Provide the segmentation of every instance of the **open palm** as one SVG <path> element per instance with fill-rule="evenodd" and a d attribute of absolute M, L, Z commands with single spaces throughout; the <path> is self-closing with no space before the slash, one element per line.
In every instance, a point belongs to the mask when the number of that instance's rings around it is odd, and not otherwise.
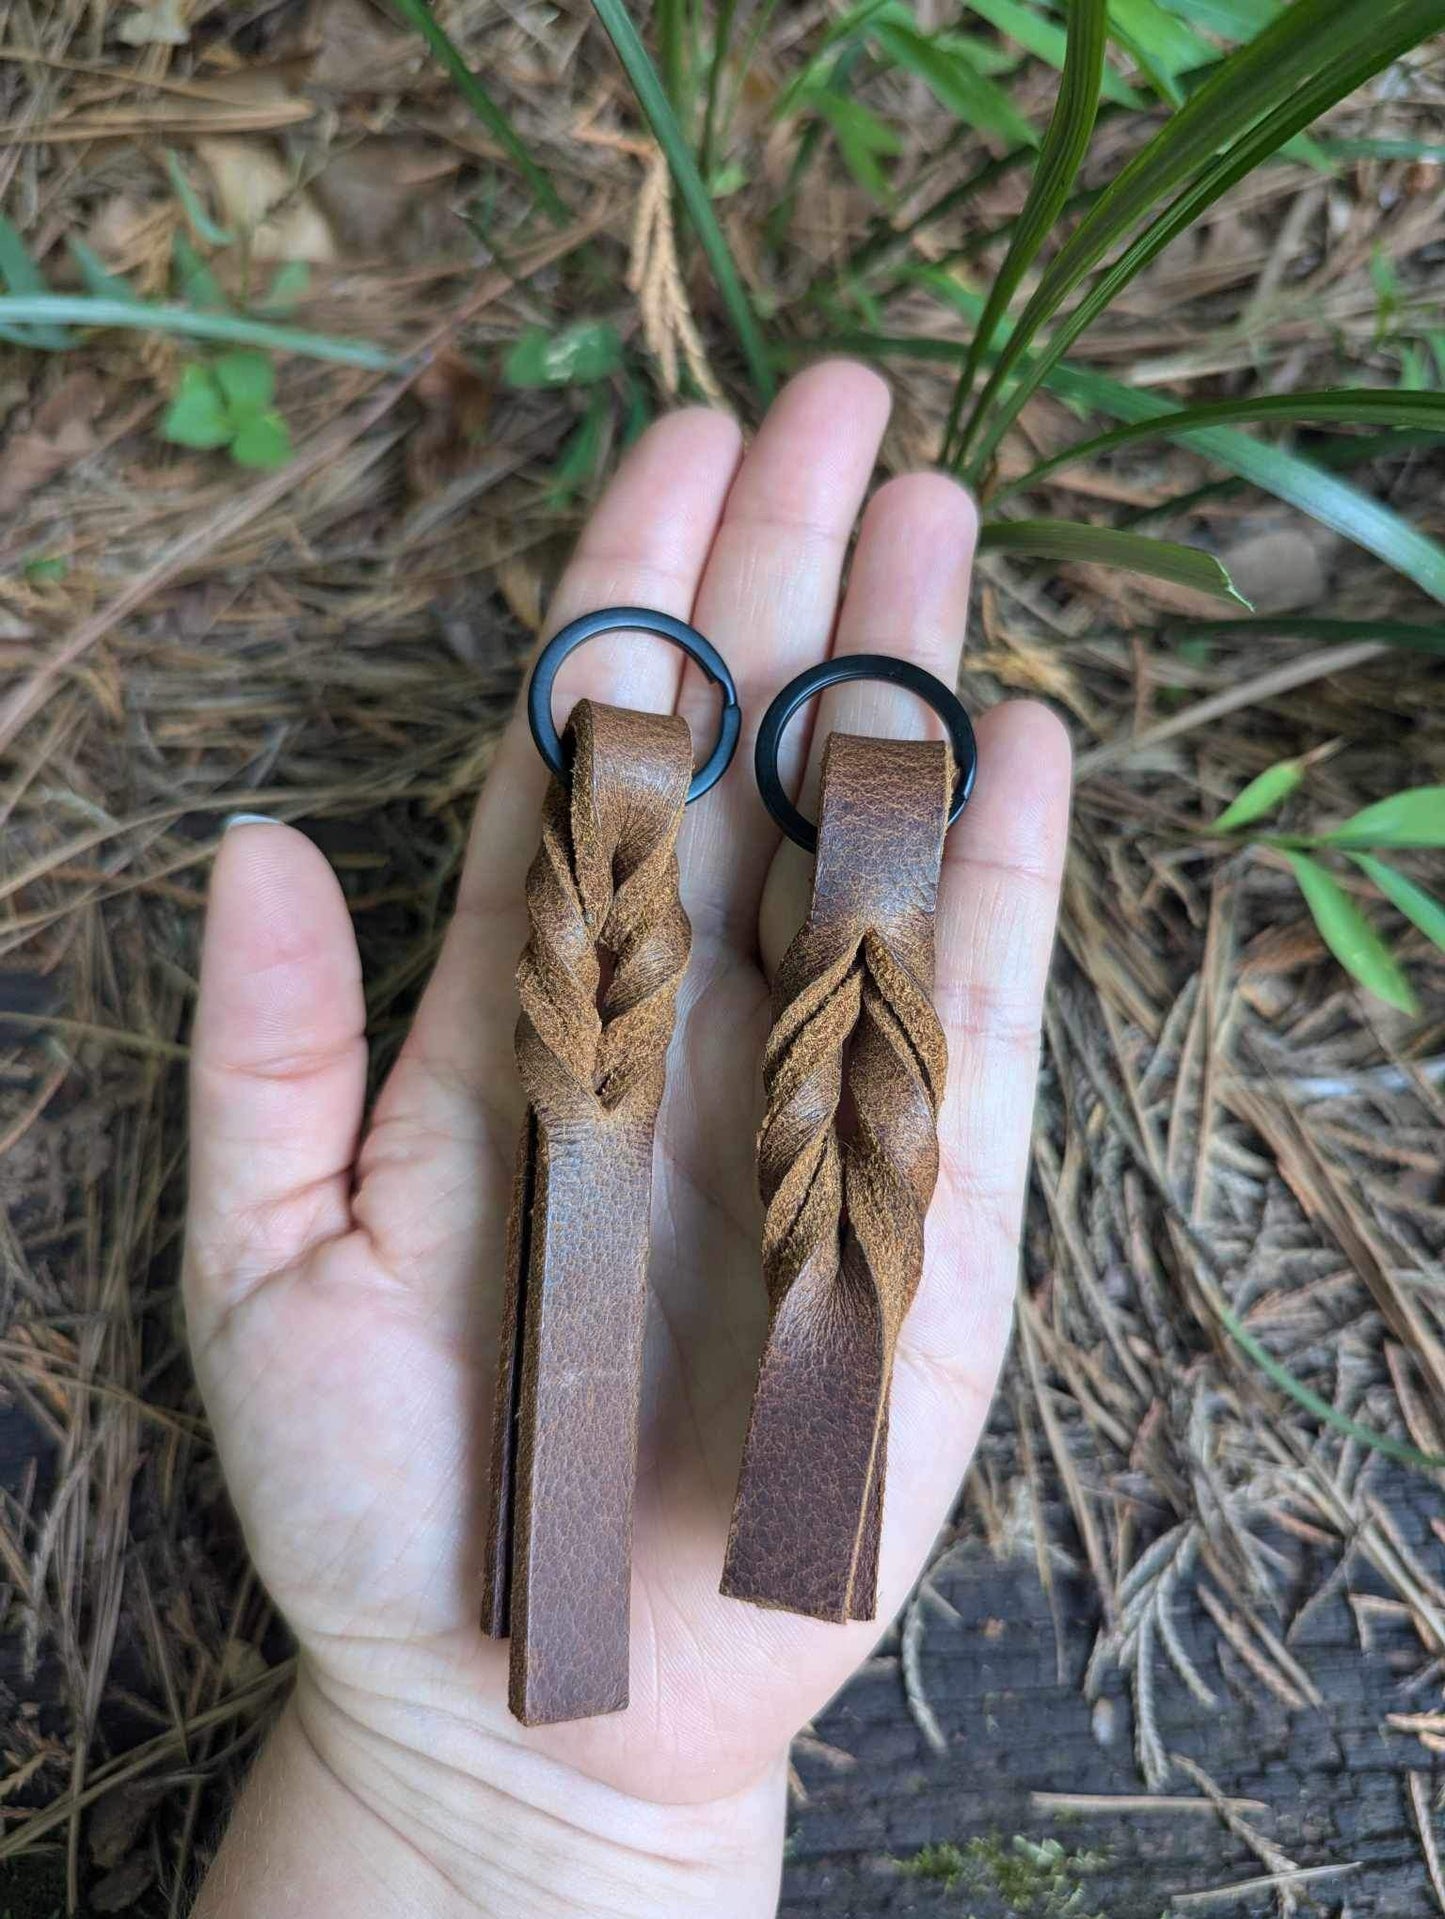
<path fill-rule="evenodd" d="M 592 519 L 555 600 L 552 625 L 610 603 L 646 604 L 695 621 L 729 658 L 744 707 L 743 747 L 723 784 L 688 812 L 680 842 L 682 893 L 695 933 L 659 1126 L 632 1609 L 631 1706 L 621 1715 L 525 1732 L 506 1713 L 506 1649 L 478 1631 L 490 1416 L 513 1158 L 523 1102 L 513 1062 L 514 965 L 526 935 L 522 880 L 535 847 L 545 772 L 518 718 L 501 741 L 481 800 L 453 927 L 405 1048 L 362 1135 L 365 1062 L 360 964 L 340 889 L 316 848 L 288 827 L 244 824 L 227 835 L 214 875 L 193 1056 L 193 1167 L 185 1294 L 196 1363 L 230 1485 L 259 1571 L 298 1638 L 313 1712 L 339 1715 L 462 1773 L 491 1769 L 498 1747 L 538 1753 L 639 1799 L 696 1803 L 746 1789 L 867 1653 L 879 1625 L 837 1627 L 755 1609 L 718 1595 L 726 1530 L 765 1320 L 753 1154 L 770 971 L 807 908 L 808 862 L 769 825 L 751 782 L 751 733 L 779 685 L 833 649 L 906 654 L 953 684 L 962 646 L 974 528 L 972 504 L 952 482 L 930 474 L 893 479 L 867 505 L 840 612 L 842 566 L 887 419 L 886 389 L 862 368 L 831 362 L 794 380 L 743 458 L 736 427 L 720 414 L 688 409 L 660 421 L 631 452 Z M 1067 815 L 1068 754 L 1061 728 L 1039 707 L 1017 703 L 985 716 L 976 797 L 949 839 L 938 917 L 938 1002 L 952 1057 L 924 1282 L 903 1333 L 894 1390 L 880 1589 L 881 1621 L 906 1597 L 959 1484 L 986 1412 L 1008 1334 L 1039 1021 Z M 558 694 L 686 714 L 701 751 L 712 736 L 715 696 L 663 642 L 628 636 L 593 643 L 566 668 Z M 793 769 L 811 781 L 829 729 L 908 735 L 935 729 L 925 708 L 885 687 L 839 688 L 792 728 Z"/>

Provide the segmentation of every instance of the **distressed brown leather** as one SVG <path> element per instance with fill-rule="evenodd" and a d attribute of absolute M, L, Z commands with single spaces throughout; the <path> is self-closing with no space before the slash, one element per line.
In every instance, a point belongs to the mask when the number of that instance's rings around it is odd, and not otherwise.
<path fill-rule="evenodd" d="M 934 976 L 933 920 L 953 776 L 951 751 L 941 742 L 901 742 L 833 734 L 825 751 L 817 860 L 809 916 L 781 962 L 764 1062 L 765 1116 L 758 1147 L 759 1180 L 766 1209 L 762 1262 L 772 1308 L 734 1509 L 721 1590 L 732 1597 L 833 1621 L 874 1618 L 885 1475 L 890 1381 L 898 1333 L 921 1278 L 925 1219 L 939 1168 L 936 1119 L 947 1067 L 946 1038 L 931 1001 Z M 852 1111 L 846 1132 L 838 1123 L 845 1091 Z"/>
<path fill-rule="evenodd" d="M 582 701 L 569 723 L 571 785 L 551 784 L 544 806 L 541 845 L 526 882 L 531 933 L 517 970 L 521 1001 L 515 1053 L 530 1107 L 520 1146 L 509 1236 L 509 1269 L 493 1435 L 491 1515 L 486 1552 L 483 1626 L 494 1637 L 511 1636 L 510 1706 L 522 1723 L 536 1725 L 618 1710 L 627 1704 L 631 1539 L 654 1134 L 679 984 L 689 958 L 690 926 L 679 899 L 675 844 L 692 773 L 692 744 L 686 721 Z"/>

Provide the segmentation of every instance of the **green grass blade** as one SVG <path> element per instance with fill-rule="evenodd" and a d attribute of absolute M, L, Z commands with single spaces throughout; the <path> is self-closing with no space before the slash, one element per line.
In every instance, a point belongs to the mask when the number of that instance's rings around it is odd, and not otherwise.
<path fill-rule="evenodd" d="M 774 118 L 781 120 L 792 110 L 800 96 L 826 81 L 833 70 L 834 61 L 844 52 L 860 50 L 865 30 L 876 15 L 896 9 L 899 0 L 859 0 L 859 4 L 836 21 L 823 35 L 813 52 L 778 96 L 773 107 Z"/>
<path fill-rule="evenodd" d="M 1421 932 L 1438 948 L 1445 951 L 1445 905 L 1408 877 L 1378 858 L 1362 853 L 1352 853 L 1351 858 L 1384 896 Z"/>
<path fill-rule="evenodd" d="M 1043 376 L 1136 273 L 1223 192 L 1322 112 L 1445 20 L 1445 0 L 1296 0 L 1261 36 L 1212 68 L 1206 80 L 1106 189 L 1052 261 L 1015 327 L 973 412 L 961 451 L 974 445 L 984 414 L 1001 393 L 1038 333 L 1103 257 L 1147 219 L 1144 231 L 1055 331 L 1047 347 L 1016 382 L 973 457 L 971 471 L 977 475 Z M 1177 192 L 1179 196 L 1161 217 L 1159 205 Z"/>
<path fill-rule="evenodd" d="M 979 369 L 1013 295 L 1049 235 L 1075 181 L 1091 138 L 1098 110 L 1108 27 L 1107 0 L 1069 0 L 1067 52 L 1061 83 L 1026 203 L 974 334 L 970 351 L 956 386 L 944 438 L 946 458 Z"/>
<path fill-rule="evenodd" d="M 18 296 L 47 296 L 47 284 L 19 231 L 4 215 L 0 213 L 0 279 L 11 294 Z M 50 350 L 64 350 L 74 342 L 62 327 L 40 325 L 12 336 L 20 344 Z"/>
<path fill-rule="evenodd" d="M 705 180 L 710 179 L 717 165 L 720 102 L 723 77 L 730 54 L 738 0 L 719 0 L 708 80 L 703 132 L 700 151 L 700 167 Z"/>
<path fill-rule="evenodd" d="M 763 335 L 704 184 L 651 59 L 622 0 L 593 0 L 595 11 L 614 46 L 643 111 L 665 155 L 676 187 L 713 272 L 720 294 L 739 339 L 758 397 L 766 402 L 775 391 L 775 382 Z"/>
<path fill-rule="evenodd" d="M 859 185 L 875 200 L 887 206 L 895 198 L 891 183 L 882 170 L 881 160 L 898 156 L 903 144 L 900 134 L 850 95 L 822 88 L 806 97 L 806 102 L 828 122 L 841 159 Z"/>
<path fill-rule="evenodd" d="M 1408 1014 L 1418 1011 L 1415 995 L 1401 968 L 1362 910 L 1327 868 L 1304 852 L 1286 849 L 1285 853 L 1324 944 L 1351 976 L 1382 1001 Z"/>
<path fill-rule="evenodd" d="M 752 70 L 759 48 L 763 43 L 772 24 L 779 0 L 762 0 L 762 4 L 755 6 L 742 56 L 738 64 L 738 79 L 732 88 L 727 111 L 719 114 L 720 128 L 718 139 L 720 147 L 724 146 L 741 93 L 746 75 Z"/>
<path fill-rule="evenodd" d="M 1065 320 L 1056 326 L 1046 348 L 1032 361 L 999 408 L 975 455 L 971 474 L 976 478 L 1044 375 L 1142 269 L 1222 195 L 1321 114 L 1350 93 L 1434 26 L 1445 24 L 1445 0 L 1386 0 L 1353 22 L 1353 38 L 1341 10 L 1324 42 L 1329 54 L 1315 67 L 1313 43 L 1296 52 L 1277 84 L 1278 100 L 1234 144 L 1204 165 L 1199 175 L 1162 215 L 1156 214 L 1115 264 L 1099 278 Z M 1281 29 L 1307 11 L 1312 0 L 1297 0 L 1280 22 Z M 1164 129 L 1161 138 L 1212 88 L 1211 80 Z M 1080 231 L 1109 202 L 1107 192 L 1081 225 Z M 1255 49 L 1251 46 L 1221 65 L 1220 72 Z"/>
<path fill-rule="evenodd" d="M 1319 835 L 1317 843 L 1344 848 L 1445 848 L 1445 785 L 1421 785 L 1408 788 L 1368 806 L 1345 821 Z"/>
<path fill-rule="evenodd" d="M 1214 834 L 1228 834 L 1257 823 L 1274 811 L 1297 789 L 1304 777 L 1305 764 L 1299 757 L 1277 761 L 1265 769 L 1245 786 L 1211 824 L 1209 831 Z"/>
<path fill-rule="evenodd" d="M 1445 144 L 1427 142 L 1416 139 L 1379 137 L 1353 138 L 1322 136 L 1318 143 L 1326 156 L 1344 159 L 1372 159 L 1422 161 L 1432 164 L 1445 163 Z"/>
<path fill-rule="evenodd" d="M 1022 556 L 1048 558 L 1071 563 L 1094 563 L 1148 575 L 1248 606 L 1235 589 L 1226 569 L 1213 555 L 1186 544 L 1159 540 L 1110 528 L 1053 520 L 991 522 L 980 532 L 979 549 L 1007 552 Z"/>
<path fill-rule="evenodd" d="M 173 149 L 168 148 L 163 151 L 168 175 L 180 201 L 185 216 L 198 240 L 210 247 L 224 247 L 234 244 L 237 235 L 213 220 L 188 176 L 179 157 Z"/>
<path fill-rule="evenodd" d="M 1445 1456 L 1427 1454 L 1412 1445 L 1364 1425 L 1343 1414 L 1296 1377 L 1264 1347 L 1220 1296 L 1213 1298 L 1213 1308 L 1231 1338 L 1279 1388 L 1328 1427 L 1368 1448 L 1400 1463 L 1432 1472 L 1445 1467 Z"/>
<path fill-rule="evenodd" d="M 1288 450 L 1271 445 L 1233 427 L 1182 429 L 1177 438 L 1241 478 L 1295 507 L 1377 557 L 1445 604 L 1445 548 L 1391 510 L 1337 475 Z M 1164 437 L 1174 438 L 1171 416 L 1181 410 L 1150 392 L 1132 388 L 1089 369 L 1063 364 L 1051 368 L 1042 383 L 1065 400 L 1124 420 L 1149 420 Z M 865 358 L 910 358 L 959 366 L 967 352 L 965 344 L 936 336 L 844 333 L 813 341 L 807 349 L 856 353 Z M 1378 637 L 1419 651 L 1434 652 L 1437 629 L 1402 621 L 1391 631 L 1388 623 L 1371 623 L 1368 634 L 1350 629 L 1342 638 Z M 961 310 L 982 311 L 982 301 L 960 288 L 956 299 Z M 1301 622 L 1272 621 L 1272 630 L 1307 632 Z"/>
<path fill-rule="evenodd" d="M 1017 147 L 1003 157 L 986 161 L 960 183 L 948 188 L 902 226 L 884 225 L 853 255 L 852 271 L 861 277 L 884 259 L 906 246 L 915 234 L 971 202 L 981 191 L 1017 168 L 1033 161 L 1036 150 L 1032 147 Z"/>
<path fill-rule="evenodd" d="M 1263 638 L 1305 638 L 1344 646 L 1369 641 L 1445 658 L 1445 627 L 1436 627 L 1413 621 L 1317 618 L 1308 616 L 1261 616 L 1245 619 L 1170 621 L 1161 631 L 1191 639 L 1236 638 L 1252 644 Z"/>
<path fill-rule="evenodd" d="M 1061 71 L 1065 69 L 1068 53 L 1068 31 L 1017 0 L 966 0 L 970 9 L 1035 57 Z M 1149 103 L 1123 80 L 1112 68 L 1104 64 L 1100 89 L 1108 99 L 1137 110 L 1143 110 Z"/>
<path fill-rule="evenodd" d="M 66 245 L 79 270 L 88 293 L 95 297 L 126 302 L 134 301 L 137 297 L 123 279 L 109 271 L 96 253 L 87 243 L 75 236 L 67 236 Z"/>
<path fill-rule="evenodd" d="M 1108 0 L 1112 35 L 1139 63 L 1165 98 L 1177 106 L 1184 99 L 1180 76 L 1217 63 L 1220 50 L 1204 40 L 1155 0 Z"/>
<path fill-rule="evenodd" d="M 661 70 L 668 96 L 681 125 L 690 105 L 688 46 L 688 24 L 686 16 L 686 0 L 656 0 L 655 11 Z"/>
<path fill-rule="evenodd" d="M 1030 123 L 1015 106 L 1006 92 L 971 65 L 962 46 L 938 40 L 887 14 L 869 24 L 870 38 L 892 63 L 918 77 L 946 109 L 964 124 L 992 133 L 1011 144 L 1038 145 L 1038 137 Z"/>
<path fill-rule="evenodd" d="M 151 331 L 262 348 L 381 371 L 393 369 L 401 364 L 399 357 L 369 343 L 341 337 L 328 336 L 226 314 L 193 311 L 188 308 L 129 300 L 104 300 L 75 295 L 0 296 L 0 324 L 52 324 Z"/>
<path fill-rule="evenodd" d="M 4 216 L 0 214 L 0 273 L 10 291 L 17 294 L 45 294 L 48 290 L 46 282 L 17 228 Z"/>
<path fill-rule="evenodd" d="M 1273 85 L 1269 67 L 1282 65 L 1298 30 L 1326 31 L 1332 0 L 1297 0 L 1288 15 L 1218 67 L 1202 87 L 1126 165 L 1056 255 L 1024 311 L 980 399 L 960 452 L 967 450 L 984 411 L 1022 359 L 1034 337 L 1093 266 L 1168 194 L 1174 192 L 1229 139 L 1265 111 Z"/>
<path fill-rule="evenodd" d="M 396 12 L 422 36 L 435 58 L 445 69 L 471 110 L 513 160 L 552 221 L 561 224 L 569 218 L 569 210 L 545 170 L 536 163 L 527 146 L 504 111 L 495 102 L 434 15 L 428 0 L 394 0 Z"/>
<path fill-rule="evenodd" d="M 1169 10 L 1188 22 L 1227 39 L 1243 40 L 1261 31 L 1281 12 L 1284 0 L 1165 0 Z"/>
<path fill-rule="evenodd" d="M 1305 513 L 1381 559 L 1434 598 L 1445 604 L 1445 548 L 1357 487 L 1299 455 L 1227 425 L 1179 430 L 1179 441 Z M 1172 417 L 1178 410 L 1156 396 L 1079 368 L 1054 366 L 1042 382 L 1058 394 L 1128 421 L 1148 420 L 1169 438 L 1176 437 Z"/>
<path fill-rule="evenodd" d="M 1445 433 L 1445 393 L 1377 389 L 1336 389 L 1208 402 L 1166 412 L 1115 428 L 1072 445 L 997 489 L 992 497 L 997 500 L 1030 488 L 1055 471 L 1136 441 L 1157 437 L 1165 422 L 1169 437 L 1185 439 L 1190 429 L 1232 424 L 1270 424 L 1280 422 L 1337 422 L 1397 426 Z"/>

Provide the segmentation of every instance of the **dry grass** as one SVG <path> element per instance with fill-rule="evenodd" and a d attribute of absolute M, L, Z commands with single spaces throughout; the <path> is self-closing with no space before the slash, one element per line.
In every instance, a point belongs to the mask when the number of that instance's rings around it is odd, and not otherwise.
<path fill-rule="evenodd" d="M 576 218 L 523 231 L 474 121 L 364 2 L 183 6 L 191 43 L 127 47 L 114 28 L 147 7 L 5 5 L 5 203 L 47 266 L 76 233 L 155 295 L 184 212 L 161 154 L 168 143 L 215 208 L 278 168 L 286 191 L 249 253 L 320 254 L 297 324 L 425 353 L 399 378 L 293 360 L 281 372 L 296 461 L 260 478 L 160 445 L 153 430 L 182 348 L 139 335 L 103 334 L 61 358 L 3 352 L 0 776 L 0 1148 L 6 1212 L 0 1304 L 0 1574 L 7 1612 L 2 1672 L 16 1699 L 0 1738 L 0 1860 L 58 1848 L 72 1902 L 182 1910 L 209 1812 L 251 1753 L 285 1681 L 285 1639 L 243 1563 L 186 1366 L 174 1287 L 183 1159 L 182 1071 L 206 868 L 224 814 L 259 808 L 305 823 L 342 873 L 363 942 L 379 1070 L 436 951 L 472 799 L 577 508 L 557 506 L 547 477 L 581 410 L 573 394 L 496 391 L 494 350 L 536 320 L 611 317 L 668 386 L 719 389 L 750 411 L 707 280 L 678 257 L 652 154 L 585 12 L 455 3 L 448 17 L 540 131 Z M 1093 1677 L 1117 1663 L 1132 1674 L 1141 1769 L 1152 1791 L 1172 1775 L 1150 1708 L 1162 1684 L 1213 1697 L 1173 1628 L 1170 1604 L 1197 1593 L 1235 1670 L 1292 1704 L 1318 1697 L 1291 1644 L 1304 1557 L 1403 1605 L 1427 1665 L 1445 1657 L 1445 1553 L 1407 1545 L 1377 1459 L 1278 1392 L 1224 1330 L 1224 1303 L 1295 1375 L 1349 1417 L 1441 1452 L 1445 958 L 1400 935 L 1426 1011 L 1413 1021 L 1364 999 L 1325 958 L 1282 865 L 1197 834 L 1246 779 L 1283 754 L 1319 754 L 1292 819 L 1324 823 L 1408 782 L 1445 779 L 1445 703 L 1437 670 L 1418 655 L 1264 635 L 1178 646 L 1158 637 L 1170 588 L 991 559 L 981 565 L 967 694 L 1044 693 L 1072 718 L 1082 761 L 1076 832 L 1053 998 L 1011 1403 L 1020 1426 L 984 1449 L 960 1519 L 1006 1545 L 1061 1486 L 1073 1527 L 1038 1548 L 1087 1558 L 1104 1612 Z M 1180 396 L 1399 379 L 1400 345 L 1381 324 L 1381 261 L 1413 312 L 1441 296 L 1440 168 L 1360 161 L 1332 179 L 1280 162 L 1245 184 L 1196 239 L 1177 244 L 1078 356 Z M 724 204 L 743 272 L 803 341 L 824 328 L 796 299 L 850 253 L 875 214 L 830 168 L 807 176 L 787 256 L 766 259 L 756 237 L 792 156 L 765 121 L 775 74 L 820 10 L 786 9 L 734 128 L 752 180 Z M 1373 561 L 1245 490 L 1205 494 L 1183 525 L 1257 578 L 1264 610 L 1429 616 L 1416 595 Z M 1058 477 L 1052 497 L 1074 519 L 1112 502 L 1143 513 L 1218 475 L 1187 453 L 1150 446 Z M 1442 94 L 1438 48 L 1333 116 L 1336 133 L 1423 131 Z M 948 396 L 943 375 L 903 363 L 887 465 L 930 458 Z M 1438 453 L 1367 466 L 1363 483 L 1442 535 Z M 937 258 L 1020 204 L 1013 180 L 919 243 Z M 1027 436 L 1047 452 L 1078 430 L 1060 405 L 1036 403 Z M 264 286 L 272 270 L 233 247 L 217 263 L 234 285 Z M 1288 1907 L 1299 1875 L 1263 1840 L 1258 1854 Z M 1424 1711 L 1397 1733 L 1445 1749 L 1445 1716 Z M 921 324 L 917 296 L 890 301 L 887 332 Z M 1119 118 L 1100 131 L 1100 164 L 1137 136 Z M 911 99 L 908 137 L 924 152 L 938 129 Z M 961 141 L 957 178 L 982 155 Z"/>

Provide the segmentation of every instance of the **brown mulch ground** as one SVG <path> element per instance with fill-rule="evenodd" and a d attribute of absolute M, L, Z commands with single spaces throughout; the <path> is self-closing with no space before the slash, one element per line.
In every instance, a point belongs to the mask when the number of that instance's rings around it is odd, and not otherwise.
<path fill-rule="evenodd" d="M 530 324 L 611 320 L 663 405 L 667 365 L 753 412 L 704 273 L 654 270 L 676 236 L 632 217 L 655 158 L 583 8 L 550 25 L 466 1 L 447 15 L 535 120 L 576 212 L 563 228 L 518 222 L 483 136 L 437 71 L 361 0 L 190 8 L 186 43 L 122 38 L 156 8 L 98 4 L 4 9 L 5 205 L 57 288 L 77 282 L 64 242 L 77 237 L 147 298 L 172 294 L 180 232 L 236 300 L 260 298 L 286 263 L 310 270 L 292 324 L 427 355 L 400 376 L 287 358 L 279 392 L 297 457 L 259 476 L 156 437 L 188 345 L 107 331 L 53 355 L 0 347 L 0 821 L 0 1187 L 0 1586 L 0 1871 L 39 1873 L 40 1892 L 0 1891 L 22 1910 L 183 1910 L 216 1817 L 285 1686 L 285 1636 L 243 1563 L 186 1365 L 173 1281 L 183 1194 L 183 1067 L 206 866 L 226 813 L 262 809 L 302 823 L 338 866 L 364 946 L 378 1072 L 436 951 L 475 793 L 547 591 L 594 480 L 557 478 L 587 397 L 504 386 L 499 355 Z M 1409 1526 L 1398 1515 L 1397 1471 L 1280 1392 L 1225 1328 L 1230 1313 L 1310 1390 L 1363 1426 L 1445 1450 L 1441 1248 L 1445 1245 L 1445 956 L 1383 913 L 1424 1009 L 1405 1016 L 1360 993 L 1325 954 L 1281 857 L 1199 832 L 1248 778 L 1284 755 L 1313 756 L 1286 822 L 1305 831 L 1408 784 L 1445 781 L 1445 698 L 1429 656 L 1257 627 L 1182 639 L 1163 629 L 1211 609 L 1158 582 L 983 559 L 965 692 L 979 706 L 1019 689 L 1048 696 L 1073 723 L 1081 775 L 1048 1039 L 1015 1359 L 946 1552 L 901 1627 L 890 1694 L 929 1752 L 958 1736 L 918 1649 L 960 1551 L 1029 1554 L 1061 1635 L 1082 1585 L 1098 1616 L 1086 1691 L 1128 1700 L 1140 1792 L 1210 1794 L 1172 1758 L 1180 1712 L 1207 1727 L 1225 1692 L 1328 1711 L 1308 1634 L 1318 1607 L 1344 1602 L 1363 1657 L 1387 1629 L 1414 1653 L 1387 1738 L 1411 1754 L 1412 1809 L 1433 1846 L 1432 1760 L 1445 1743 L 1445 1508 L 1439 1476 L 1415 1481 Z M 1445 273 L 1445 172 L 1409 161 L 1357 161 L 1328 176 L 1285 161 L 1267 167 L 1158 264 L 1074 357 L 1174 397 L 1400 381 L 1427 360 Z M 1036 510 L 1142 522 L 1219 551 L 1265 615 L 1431 619 L 1431 603 L 1369 556 L 1181 450 L 1153 444 L 1060 475 Z M 817 12 L 786 13 L 740 101 L 734 136 L 751 178 L 724 206 L 743 270 L 802 348 L 834 327 L 825 303 L 807 304 L 877 216 L 829 170 L 807 175 L 784 252 L 757 240 L 793 155 L 766 119 L 780 68 Z M 1437 125 L 1445 63 L 1434 47 L 1331 118 L 1340 136 Z M 1442 456 L 1429 446 L 1352 466 L 1354 482 L 1442 537 Z M 932 457 L 949 387 L 940 371 L 901 360 L 888 468 Z M 935 259 L 1019 207 L 1015 177 L 917 244 Z M 958 332 L 908 286 L 888 295 L 884 332 Z M 1238 1842 L 1264 1877 L 1288 1871 L 1266 1800 Z M 1026 438 L 1046 452 L 1081 430 L 1058 402 L 1031 407 Z M 597 427 L 600 472 L 633 404 L 619 385 Z M 1139 130 L 1114 118 L 1091 161 L 1103 178 Z M 928 149 L 928 111 L 907 98 L 910 139 Z M 982 152 L 965 140 L 951 162 L 962 179 Z M 1197 487 L 1185 515 L 1147 517 Z"/>

